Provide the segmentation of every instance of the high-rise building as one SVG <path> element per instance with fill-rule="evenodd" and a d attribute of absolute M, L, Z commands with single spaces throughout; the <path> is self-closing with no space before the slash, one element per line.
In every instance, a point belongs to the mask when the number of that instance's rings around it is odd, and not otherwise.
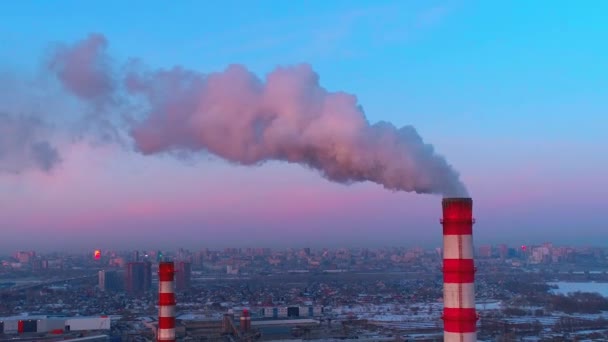
<path fill-rule="evenodd" d="M 19 251 L 15 253 L 15 258 L 21 263 L 27 263 L 36 256 L 36 253 L 33 251 Z"/>
<path fill-rule="evenodd" d="M 190 288 L 191 276 L 191 263 L 182 261 L 175 263 L 175 283 L 177 291 L 186 291 Z"/>
<path fill-rule="evenodd" d="M 152 263 L 148 261 L 143 261 L 144 267 L 144 291 L 148 291 L 151 290 L 152 286 Z"/>
<path fill-rule="evenodd" d="M 177 260 L 188 261 L 192 261 L 192 254 L 189 250 L 185 250 L 182 248 L 180 248 L 177 253 L 176 258 Z"/>
<path fill-rule="evenodd" d="M 125 288 L 128 293 L 133 294 L 138 294 L 142 293 L 146 290 L 145 281 L 146 265 L 142 262 L 129 262 L 126 266 L 125 284 Z"/>
<path fill-rule="evenodd" d="M 100 270 L 98 273 L 98 286 L 101 291 L 105 291 L 106 289 L 106 283 L 107 275 L 107 271 L 103 270 Z"/>
<path fill-rule="evenodd" d="M 205 255 L 203 251 L 198 251 L 200 252 L 195 253 L 193 259 L 193 264 L 197 266 L 199 266 L 203 265 L 203 261 L 205 257 Z"/>
<path fill-rule="evenodd" d="M 122 290 L 123 286 L 122 285 L 123 283 L 121 275 L 119 272 L 112 270 L 102 270 L 98 272 L 98 286 L 101 291 L 118 291 Z"/>
<path fill-rule="evenodd" d="M 490 258 L 492 255 L 492 246 L 488 245 L 483 245 L 479 247 L 478 248 L 478 256 L 481 258 Z"/>
<path fill-rule="evenodd" d="M 509 257 L 509 249 L 507 245 L 505 244 L 500 244 L 498 247 L 498 254 L 501 260 L 502 258 L 503 260 Z"/>

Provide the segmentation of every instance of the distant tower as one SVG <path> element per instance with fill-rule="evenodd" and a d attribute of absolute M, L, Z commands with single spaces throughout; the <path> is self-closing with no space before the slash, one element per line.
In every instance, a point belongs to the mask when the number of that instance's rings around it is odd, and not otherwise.
<path fill-rule="evenodd" d="M 101 291 L 105 291 L 106 289 L 106 277 L 107 271 L 105 270 L 100 270 L 98 273 L 98 286 Z"/>
<path fill-rule="evenodd" d="M 146 262 L 142 262 L 144 266 L 143 281 L 143 290 L 146 291 L 150 291 L 152 287 L 152 263 L 148 261 L 144 261 Z"/>
<path fill-rule="evenodd" d="M 173 262 L 161 262 L 159 265 L 158 277 L 159 275 L 159 299 L 158 301 L 159 311 L 157 337 L 157 342 L 166 341 L 176 341 L 175 326 L 175 306 L 176 304 L 174 292 L 174 276 L 175 272 Z"/>
<path fill-rule="evenodd" d="M 475 309 L 474 278 L 474 267 L 472 237 L 472 226 L 474 222 L 472 215 L 472 198 L 444 198 L 442 203 L 443 211 L 443 218 L 441 222 L 443 226 L 444 250 L 443 260 L 444 294 L 444 310 L 443 314 L 444 326 L 444 342 L 476 342 L 476 325 L 477 317 Z"/>

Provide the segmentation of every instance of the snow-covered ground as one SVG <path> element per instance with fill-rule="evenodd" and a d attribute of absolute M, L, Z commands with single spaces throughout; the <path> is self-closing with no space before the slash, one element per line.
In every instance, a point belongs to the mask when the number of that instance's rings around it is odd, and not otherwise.
<path fill-rule="evenodd" d="M 583 292 L 593 292 L 598 293 L 605 297 L 608 297 L 608 283 L 586 282 L 551 282 L 547 285 L 552 285 L 558 286 L 558 289 L 552 291 L 555 293 L 560 294 L 565 294 L 578 291 Z"/>
<path fill-rule="evenodd" d="M 496 301 L 491 300 L 487 301 L 477 301 L 476 304 L 476 311 L 495 310 L 500 310 L 501 308 L 502 302 L 500 301 Z"/>

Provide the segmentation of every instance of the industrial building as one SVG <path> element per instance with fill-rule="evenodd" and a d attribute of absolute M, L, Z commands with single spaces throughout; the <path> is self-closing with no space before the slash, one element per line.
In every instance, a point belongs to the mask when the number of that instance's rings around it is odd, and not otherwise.
<path fill-rule="evenodd" d="M 259 316 L 266 318 L 275 318 L 298 317 L 317 317 L 323 315 L 323 307 L 319 305 L 313 306 L 283 306 L 279 307 L 275 306 L 270 306 L 264 307 L 259 310 Z"/>
<path fill-rule="evenodd" d="M 48 333 L 59 334 L 77 331 L 89 331 L 110 330 L 111 326 L 111 321 L 110 317 L 106 316 L 78 317 L 59 317 L 37 316 L 15 316 L 13 317 L 0 318 L 0 336 L 3 334 L 7 335 L 14 334 L 37 333 Z"/>

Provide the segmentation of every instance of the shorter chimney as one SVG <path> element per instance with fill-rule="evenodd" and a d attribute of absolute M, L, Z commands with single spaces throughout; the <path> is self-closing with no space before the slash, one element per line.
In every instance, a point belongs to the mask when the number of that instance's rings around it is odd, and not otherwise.
<path fill-rule="evenodd" d="M 173 262 L 160 262 L 158 274 L 159 280 L 159 299 L 158 301 L 159 311 L 157 337 L 157 342 L 176 342 L 175 325 L 175 306 L 176 304 L 174 292 L 174 275 L 175 271 Z"/>
<path fill-rule="evenodd" d="M 242 332 L 249 332 L 251 328 L 251 318 L 248 310 L 246 309 L 244 309 L 240 318 L 240 328 Z"/>

